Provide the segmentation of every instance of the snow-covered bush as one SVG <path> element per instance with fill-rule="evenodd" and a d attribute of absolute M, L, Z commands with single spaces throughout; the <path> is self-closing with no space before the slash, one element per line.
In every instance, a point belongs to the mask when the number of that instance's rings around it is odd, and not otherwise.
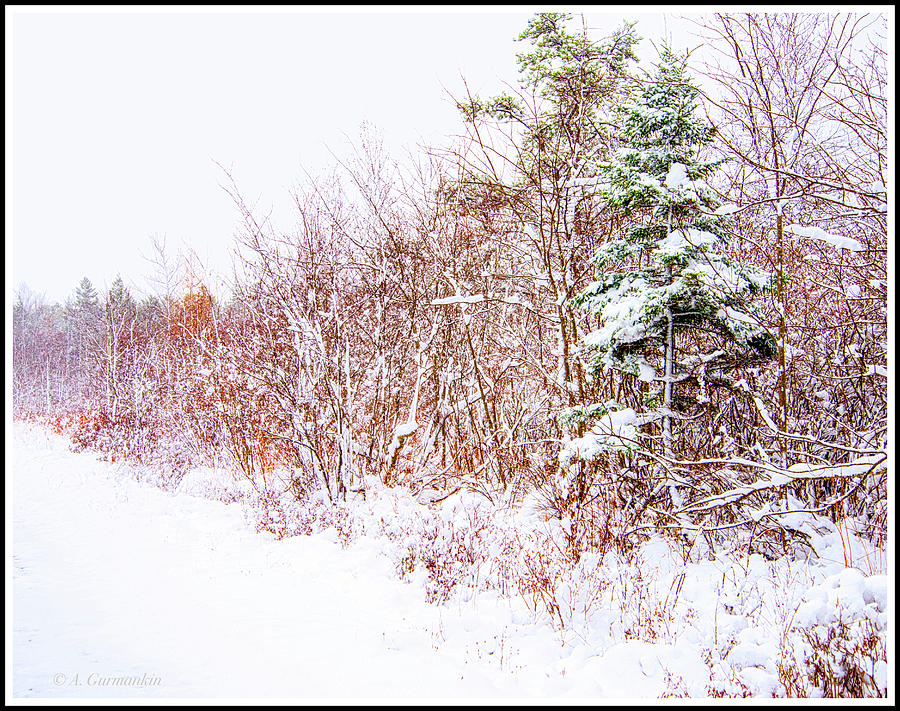
<path fill-rule="evenodd" d="M 783 642 L 782 653 L 778 663 L 779 677 L 787 695 L 794 697 L 887 697 L 887 577 L 883 575 L 866 576 L 856 569 L 845 569 L 811 588 L 797 609 Z"/>

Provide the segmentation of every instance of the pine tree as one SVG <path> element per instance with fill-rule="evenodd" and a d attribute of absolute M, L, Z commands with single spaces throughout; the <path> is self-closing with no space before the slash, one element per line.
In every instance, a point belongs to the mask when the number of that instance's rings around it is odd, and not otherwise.
<path fill-rule="evenodd" d="M 728 219 L 716 212 L 717 198 L 708 183 L 722 161 L 700 159 L 698 152 L 712 141 L 715 129 L 695 116 L 698 93 L 686 73 L 686 59 L 663 47 L 654 76 L 650 76 L 634 102 L 622 108 L 624 145 L 605 168 L 606 185 L 602 195 L 608 208 L 622 216 L 627 227 L 621 237 L 606 242 L 593 257 L 599 277 L 574 302 L 599 317 L 600 327 L 582 339 L 591 354 L 592 373 L 614 369 L 656 386 L 644 397 L 649 412 L 636 419 L 638 424 L 661 420 L 665 457 L 674 459 L 677 439 L 672 424 L 688 398 L 679 398 L 675 387 L 690 381 L 699 387 L 693 404 L 704 404 L 707 385 L 728 380 L 726 370 L 774 355 L 775 341 L 752 312 L 751 298 L 770 287 L 770 276 L 750 266 L 736 263 L 722 254 L 728 237 Z M 579 408 L 565 413 L 571 419 L 608 416 L 610 410 L 622 409 L 612 402 Z M 676 508 L 681 500 L 673 485 L 670 490 Z M 606 438 L 608 444 L 621 446 L 621 440 Z M 681 338 L 689 330 L 694 338 Z"/>
<path fill-rule="evenodd" d="M 130 292 L 124 283 L 120 275 L 117 275 L 110 288 L 107 296 L 106 305 L 109 318 L 115 321 L 120 321 L 132 319 L 136 312 L 136 304 Z"/>
<path fill-rule="evenodd" d="M 118 274 L 107 294 L 104 306 L 104 318 L 106 334 L 103 362 L 106 390 L 106 403 L 107 411 L 115 422 L 117 418 L 124 388 L 123 381 L 126 356 L 134 357 L 133 351 L 129 348 L 137 311 L 135 301 L 121 278 Z"/>
<path fill-rule="evenodd" d="M 74 362 L 75 381 L 72 388 L 81 395 L 87 396 L 95 388 L 98 379 L 96 371 L 103 352 L 103 339 L 102 310 L 97 291 L 88 277 L 84 277 L 77 286 L 72 297 L 68 299 L 66 306 L 70 348 L 70 355 Z"/>
<path fill-rule="evenodd" d="M 88 277 L 84 277 L 76 288 L 75 293 L 75 299 L 74 308 L 81 312 L 97 313 L 99 302 L 97 293 Z"/>
<path fill-rule="evenodd" d="M 569 302 L 589 276 L 589 256 L 596 245 L 590 242 L 603 231 L 596 226 L 604 218 L 596 211 L 595 184 L 600 164 L 611 148 L 611 108 L 619 102 L 638 38 L 631 25 L 627 23 L 602 40 L 590 39 L 586 28 L 570 31 L 571 14 L 550 12 L 532 16 L 518 39 L 531 47 L 518 55 L 519 89 L 487 99 L 472 97 L 458 105 L 466 120 L 473 125 L 473 155 L 459 155 L 462 177 L 456 186 L 457 200 L 473 207 L 473 213 L 486 206 L 490 224 L 502 213 L 519 233 L 515 238 L 515 258 L 522 263 L 517 275 L 534 277 L 538 294 L 522 294 L 524 299 L 543 301 L 543 316 L 557 333 L 557 372 L 546 384 L 572 405 L 584 397 L 585 379 L 581 365 L 572 352 L 578 337 L 577 315 Z"/>

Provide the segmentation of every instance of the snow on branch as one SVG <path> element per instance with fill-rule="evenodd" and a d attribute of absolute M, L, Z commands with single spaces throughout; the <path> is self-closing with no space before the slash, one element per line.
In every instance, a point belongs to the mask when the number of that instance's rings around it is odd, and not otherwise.
<path fill-rule="evenodd" d="M 763 469 L 765 477 L 752 483 L 736 487 L 696 501 L 676 512 L 694 514 L 702 513 L 718 507 L 734 504 L 751 495 L 800 481 L 807 481 L 841 479 L 853 479 L 866 476 L 886 468 L 887 457 L 883 452 L 859 457 L 848 463 L 817 466 L 809 463 L 800 463 L 784 469 L 765 463 L 739 458 L 727 460 L 729 465 L 754 467 Z"/>
<path fill-rule="evenodd" d="M 431 305 L 442 305 L 465 304 L 473 304 L 482 302 L 486 299 L 483 294 L 475 294 L 477 295 L 464 296 L 458 295 L 442 298 L 438 298 L 431 301 Z"/>
<path fill-rule="evenodd" d="M 802 237 L 806 237 L 830 244 L 836 248 L 845 249 L 852 251 L 864 251 L 864 246 L 857 240 L 849 237 L 845 237 L 834 235 L 814 226 L 804 226 L 794 224 L 784 227 L 785 231 Z"/>

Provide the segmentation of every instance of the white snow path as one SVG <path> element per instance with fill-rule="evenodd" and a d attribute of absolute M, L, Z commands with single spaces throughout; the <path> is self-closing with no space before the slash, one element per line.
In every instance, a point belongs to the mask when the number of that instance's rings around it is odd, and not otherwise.
<path fill-rule="evenodd" d="M 37 426 L 13 422 L 7 438 L 7 579 L 13 595 L 7 598 L 7 698 L 208 699 L 514 699 L 651 699 L 676 690 L 701 698 L 713 688 L 742 693 L 737 681 L 764 698 L 777 690 L 779 647 L 785 621 L 804 605 L 811 620 L 829 622 L 833 595 L 851 619 L 873 619 L 883 629 L 888 602 L 886 558 L 855 538 L 850 548 L 833 525 L 815 540 L 821 557 L 815 565 L 786 557 L 771 564 L 757 554 L 737 563 L 726 557 L 684 564 L 661 538 L 645 543 L 636 562 L 606 569 L 609 590 L 590 579 L 557 587 L 558 602 L 570 606 L 565 641 L 516 594 L 509 598 L 460 586 L 446 605 L 426 604 L 423 566 L 401 582 L 395 568 L 399 544 L 377 534 L 363 535 L 343 550 L 332 531 L 280 540 L 253 530 L 240 505 L 189 495 L 190 485 L 174 495 L 135 480 L 129 468 L 99 460 L 95 454 L 70 452 L 67 440 Z M 365 515 L 390 517 L 403 531 L 410 513 L 388 496 Z M 877 570 L 845 570 L 845 555 Z M 194 484 L 228 473 L 197 470 Z M 580 621 L 578 610 L 589 603 L 592 617 Z M 667 601 L 678 580 L 677 605 Z M 648 633 L 650 641 L 634 638 L 634 631 Z"/>
<path fill-rule="evenodd" d="M 14 423 L 9 473 L 13 478 L 13 697 L 339 698 L 526 697 L 553 695 L 594 695 L 600 692 L 595 675 L 587 687 L 546 669 L 546 661 L 560 658 L 559 641 L 546 629 L 517 633 L 517 643 L 539 668 L 516 674 L 502 666 L 502 637 L 511 621 L 509 606 L 491 599 L 464 612 L 425 603 L 420 587 L 399 582 L 387 558 L 364 542 L 345 550 L 325 536 L 296 537 L 280 541 L 254 532 L 244 521 L 240 507 L 184 495 L 173 495 L 137 482 L 92 454 L 69 452 L 64 439 L 35 427 Z M 147 679 L 145 686 L 100 686 L 100 680 L 131 677 Z"/>

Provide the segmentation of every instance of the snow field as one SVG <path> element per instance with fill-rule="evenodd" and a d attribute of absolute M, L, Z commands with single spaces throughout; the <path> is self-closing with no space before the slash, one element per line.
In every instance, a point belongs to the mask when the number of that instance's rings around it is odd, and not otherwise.
<path fill-rule="evenodd" d="M 13 518 L 13 694 L 17 697 L 82 698 L 519 698 L 628 699 L 678 695 L 785 695 L 778 664 L 801 667 L 815 656 L 808 640 L 839 621 L 847 639 L 874 629 L 876 641 L 887 638 L 887 564 L 851 534 L 851 553 L 876 576 L 844 567 L 845 533 L 817 518 L 816 561 L 708 556 L 699 541 L 689 563 L 663 539 L 649 540 L 630 561 L 612 553 L 583 555 L 575 567 L 565 566 L 553 551 L 563 538 L 565 522 L 548 523 L 526 506 L 513 516 L 472 495 L 456 495 L 431 508 L 418 505 L 407 492 L 368 482 L 367 497 L 353 497 L 333 528 L 325 518 L 305 522 L 312 534 L 278 538 L 255 527 L 259 509 L 247 504 L 248 487 L 213 469 L 192 469 L 173 495 L 134 480 L 128 467 L 99 461 L 94 454 L 69 452 L 67 440 L 35 426 L 16 423 L 12 430 Z M 880 687 L 887 689 L 887 665 L 873 657 L 867 668 Z M 150 679 L 142 686 L 100 685 L 104 679 Z M 288 519 L 308 515 L 299 504 L 284 502 Z"/>

